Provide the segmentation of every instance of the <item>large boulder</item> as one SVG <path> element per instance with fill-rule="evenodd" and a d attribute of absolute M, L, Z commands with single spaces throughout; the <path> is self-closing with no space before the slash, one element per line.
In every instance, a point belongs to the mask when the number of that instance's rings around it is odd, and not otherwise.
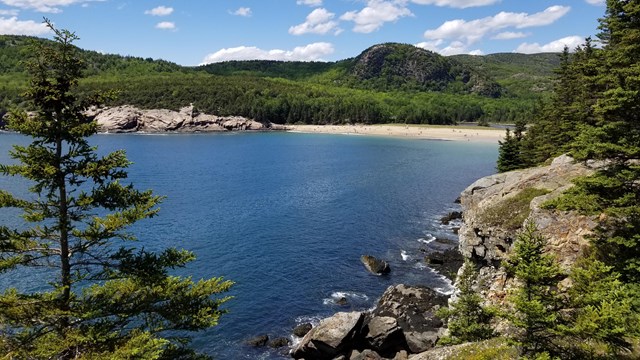
<path fill-rule="evenodd" d="M 346 352 L 350 351 L 356 339 L 360 337 L 360 333 L 365 317 L 364 313 L 358 312 L 341 312 L 322 320 L 319 325 L 313 328 L 301 341 L 293 350 L 291 355 L 297 359 L 315 360 L 332 359 Z"/>
<path fill-rule="evenodd" d="M 369 255 L 361 255 L 361 261 L 364 265 L 367 270 L 372 273 L 377 275 L 388 274 L 391 270 L 389 264 L 385 261 Z"/>
<path fill-rule="evenodd" d="M 401 328 L 399 327 L 396 319 L 392 317 L 380 316 L 375 316 L 364 326 L 364 340 L 368 347 L 374 350 L 378 353 L 386 357 L 391 357 L 399 351 L 406 349 L 407 345 Z"/>
<path fill-rule="evenodd" d="M 410 353 L 418 353 L 432 348 L 435 344 L 443 330 L 443 321 L 434 314 L 441 307 L 447 305 L 447 297 L 425 287 L 401 285 L 390 286 L 382 296 L 372 314 L 375 317 L 390 317 L 395 318 L 404 335 Z"/>

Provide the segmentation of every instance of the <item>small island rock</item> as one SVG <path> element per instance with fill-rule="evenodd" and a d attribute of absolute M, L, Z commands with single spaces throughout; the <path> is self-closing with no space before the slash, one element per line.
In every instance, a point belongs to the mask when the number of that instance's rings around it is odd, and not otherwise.
<path fill-rule="evenodd" d="M 364 255 L 360 257 L 362 262 L 368 271 L 372 273 L 377 275 L 388 274 L 391 270 L 389 264 L 385 261 L 369 255 Z"/>

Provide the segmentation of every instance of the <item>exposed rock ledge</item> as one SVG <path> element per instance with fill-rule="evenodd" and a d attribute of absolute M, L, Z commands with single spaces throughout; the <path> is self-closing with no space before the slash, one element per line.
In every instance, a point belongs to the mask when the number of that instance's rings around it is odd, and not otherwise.
<path fill-rule="evenodd" d="M 596 225 L 595 219 L 575 213 L 541 208 L 542 203 L 559 196 L 572 185 L 572 180 L 577 177 L 591 175 L 594 171 L 595 165 L 578 163 L 568 156 L 564 155 L 553 160 L 550 165 L 498 174 L 479 179 L 462 192 L 461 199 L 463 210 L 463 222 L 459 232 L 459 247 L 462 254 L 480 264 L 479 283 L 484 285 L 479 290 L 487 301 L 496 305 L 502 304 L 508 290 L 513 285 L 499 265 L 508 256 L 518 230 L 508 229 L 501 225 L 483 223 L 483 215 L 528 188 L 548 190 L 547 194 L 533 198 L 529 205 L 530 212 L 525 222 L 531 220 L 537 225 L 540 234 L 548 240 L 547 251 L 556 256 L 562 268 L 568 269 L 589 245 L 584 236 L 591 234 Z"/>
<path fill-rule="evenodd" d="M 191 106 L 183 108 L 179 111 L 160 109 L 144 110 L 128 105 L 115 107 L 92 109 L 86 113 L 97 121 L 100 132 L 115 133 L 122 133 L 143 132 L 152 133 L 175 132 L 217 132 L 247 130 L 261 131 L 268 130 L 284 130 L 282 126 L 269 123 L 264 123 L 238 116 L 223 117 L 199 113 Z"/>

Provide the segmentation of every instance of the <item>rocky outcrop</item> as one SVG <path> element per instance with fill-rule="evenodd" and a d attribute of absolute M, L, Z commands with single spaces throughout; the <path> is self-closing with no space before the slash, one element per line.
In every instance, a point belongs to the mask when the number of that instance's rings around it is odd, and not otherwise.
<path fill-rule="evenodd" d="M 101 132 L 118 133 L 145 132 L 150 133 L 175 132 L 218 132 L 242 130 L 263 130 L 280 129 L 279 126 L 268 123 L 262 123 L 242 117 L 234 116 L 223 117 L 199 113 L 191 106 L 183 108 L 179 111 L 160 109 L 144 110 L 131 106 L 126 105 L 117 107 L 93 109 L 86 113 L 96 120 Z"/>
<path fill-rule="evenodd" d="M 390 273 L 391 269 L 388 263 L 385 261 L 369 255 L 361 255 L 361 261 L 364 265 L 367 270 L 372 273 L 376 275 L 381 275 Z"/>
<path fill-rule="evenodd" d="M 500 262 L 508 256 L 518 231 L 502 224 L 509 222 L 511 214 L 506 214 L 502 222 L 486 222 L 486 215 L 525 190 L 534 188 L 544 190 L 543 195 L 534 197 L 527 205 L 528 215 L 523 222 L 534 221 L 541 235 L 548 240 L 547 250 L 555 255 L 563 268 L 568 269 L 589 245 L 585 238 L 596 226 L 595 219 L 576 213 L 543 208 L 542 204 L 559 196 L 572 185 L 572 180 L 577 177 L 592 174 L 595 167 L 575 162 L 568 156 L 564 155 L 553 160 L 550 165 L 498 174 L 480 179 L 463 191 L 461 199 L 464 215 L 463 223 L 459 231 L 460 251 L 463 255 L 483 265 L 479 271 L 479 282 L 485 284 L 480 290 L 484 297 L 493 304 L 501 304 L 511 283 L 500 266 Z"/>
<path fill-rule="evenodd" d="M 442 332 L 443 323 L 434 313 L 447 303 L 447 297 L 427 288 L 402 285 L 388 287 L 374 310 L 367 312 L 338 313 L 332 317 L 322 320 L 319 325 L 312 329 L 292 351 L 292 357 L 309 360 L 318 359 L 333 359 L 343 355 L 345 359 L 361 358 L 365 359 L 392 358 L 406 358 L 407 354 L 418 353 L 432 348 Z"/>

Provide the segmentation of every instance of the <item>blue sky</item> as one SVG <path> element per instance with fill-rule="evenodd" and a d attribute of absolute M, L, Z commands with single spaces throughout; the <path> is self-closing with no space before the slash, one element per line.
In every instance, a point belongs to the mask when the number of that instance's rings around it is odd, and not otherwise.
<path fill-rule="evenodd" d="M 81 38 L 77 45 L 86 49 L 132 56 L 159 58 L 186 65 L 228 60 L 249 59 L 302 60 L 333 61 L 355 56 L 368 47 L 382 42 L 397 42 L 413 44 L 446 55 L 463 53 L 486 54 L 501 52 L 518 52 L 531 53 L 561 50 L 565 44 L 572 48 L 580 44 L 585 37 L 597 34 L 598 18 L 604 14 L 604 0 L 0 0 L 0 33 L 32 35 L 50 37 L 41 23 L 43 17 L 49 18 L 59 27 L 75 31 Z"/>

